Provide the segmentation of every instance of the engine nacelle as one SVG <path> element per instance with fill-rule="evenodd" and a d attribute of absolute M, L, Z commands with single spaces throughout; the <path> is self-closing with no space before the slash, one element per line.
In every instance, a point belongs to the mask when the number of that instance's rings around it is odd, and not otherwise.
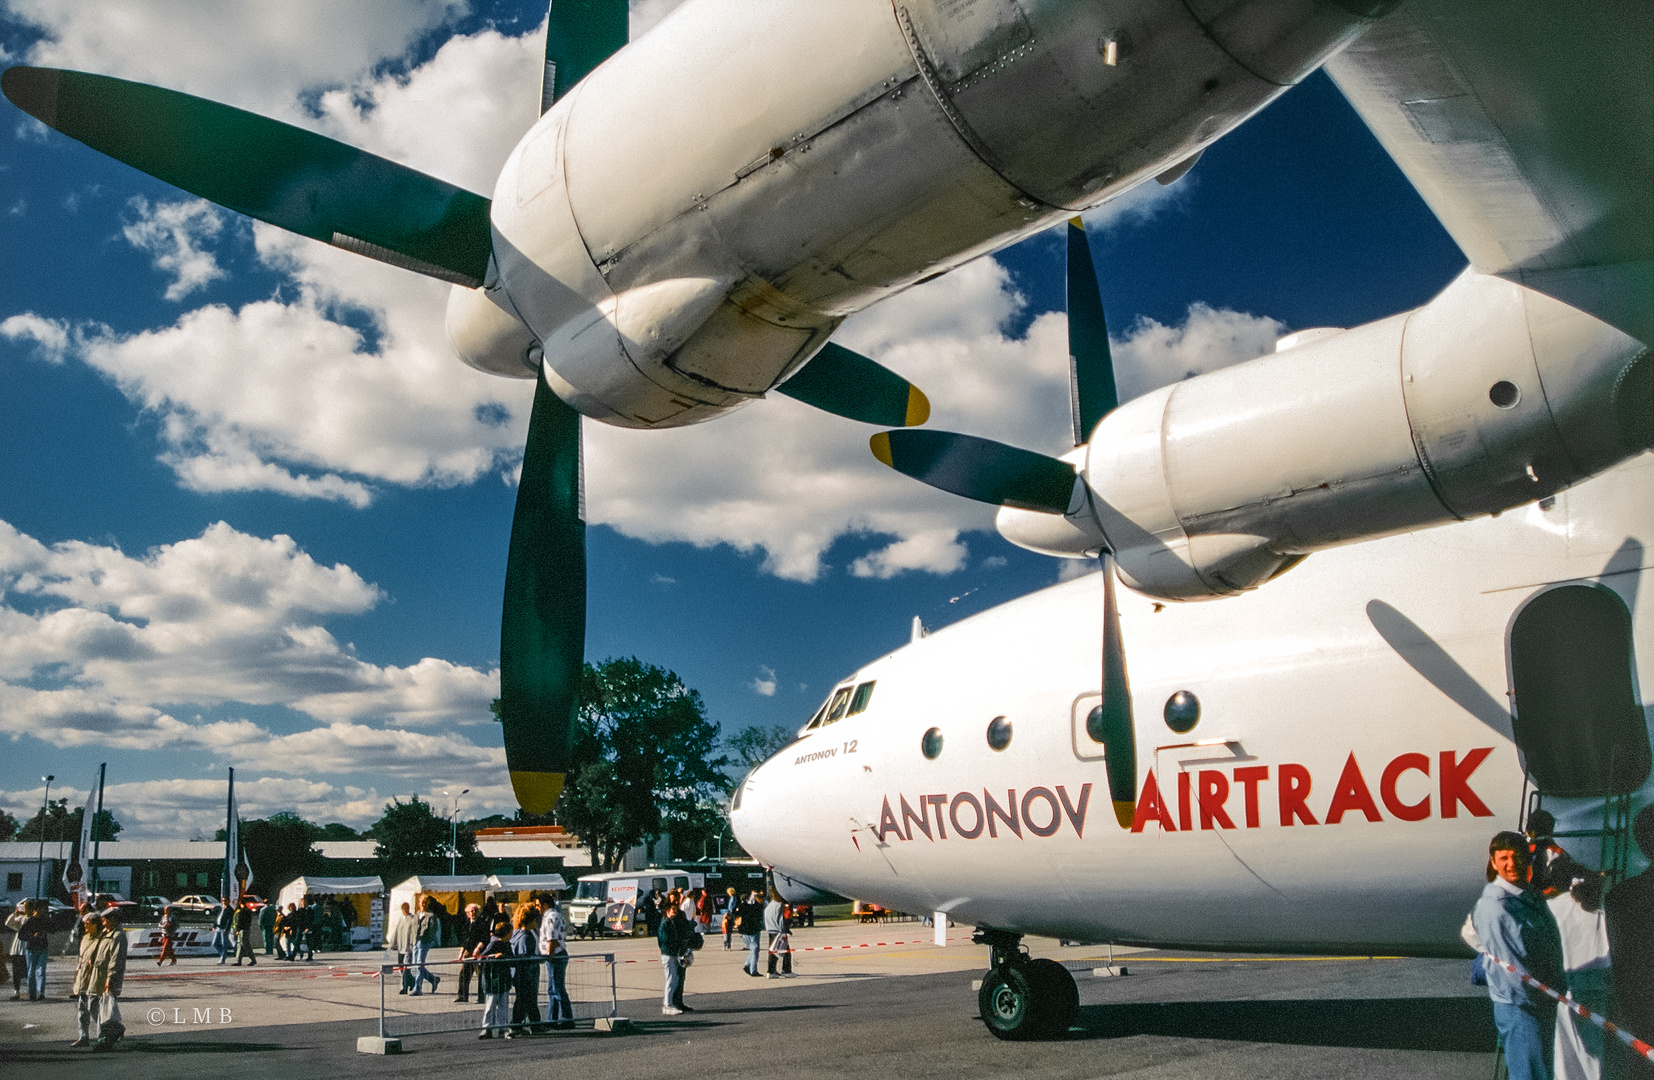
<path fill-rule="evenodd" d="M 1090 440 L 1085 472 L 1097 521 L 1128 583 L 1141 591 L 1169 599 L 1201 599 L 1253 589 L 1304 555 L 1328 547 L 1502 511 L 1553 494 L 1647 447 L 1650 362 L 1642 344 L 1578 309 L 1510 282 L 1468 270 L 1423 308 L 1162 388 L 1118 408 L 1101 422 Z"/>
<path fill-rule="evenodd" d="M 540 354 L 539 343 L 532 331 L 512 314 L 502 309 L 484 290 L 453 285 L 446 308 L 445 327 L 450 346 L 463 362 L 478 370 L 505 377 L 529 379 L 537 375 Z"/>
<path fill-rule="evenodd" d="M 771 0 L 731 15 L 724 5 L 684 5 L 670 15 L 670 31 L 647 34 L 597 68 L 531 128 L 501 171 L 492 202 L 494 288 L 543 345 L 546 382 L 581 413 L 624 427 L 676 426 L 705 420 L 764 395 L 814 356 L 844 317 L 892 294 L 1098 203 L 1191 158 L 1319 63 L 1367 23 L 1346 0 L 1128 0 L 1104 5 L 1058 0 L 976 0 L 964 6 L 940 0 Z"/>

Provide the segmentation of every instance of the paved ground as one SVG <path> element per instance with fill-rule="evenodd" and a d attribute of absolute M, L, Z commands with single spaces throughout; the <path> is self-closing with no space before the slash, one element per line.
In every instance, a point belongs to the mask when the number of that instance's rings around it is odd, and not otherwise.
<path fill-rule="evenodd" d="M 711 940 L 689 976 L 691 1015 L 664 1019 L 657 1008 L 659 971 L 646 942 L 577 947 L 576 953 L 615 949 L 620 1012 L 637 1020 L 636 1034 L 610 1037 L 589 1029 L 510 1041 L 478 1042 L 469 1031 L 410 1037 L 401 1057 L 379 1058 L 354 1053 L 355 1037 L 376 1031 L 380 990 L 372 956 L 338 954 L 308 966 L 265 961 L 253 969 L 220 968 L 214 961 L 188 960 L 160 972 L 135 963 L 122 1005 L 130 1035 L 114 1055 L 72 1050 L 73 1008 L 65 996 L 73 961 L 54 959 L 49 1003 L 0 1002 L 0 1072 L 19 1076 L 172 1077 L 227 1070 L 242 1078 L 521 1074 L 520 1070 L 574 1059 L 609 1076 L 689 1078 L 746 1074 L 808 1077 L 1215 1077 L 1485 1077 L 1491 1073 L 1493 1040 L 1488 1000 L 1468 986 L 1463 961 L 1225 957 L 1142 951 L 1116 954 L 1129 976 L 1091 978 L 1105 952 L 1034 939 L 1032 951 L 1076 968 L 1083 1008 L 1067 1038 L 1047 1043 L 1000 1043 L 979 1022 L 970 982 L 985 965 L 985 952 L 956 931 L 945 950 L 931 943 L 931 931 L 911 923 L 880 927 L 824 926 L 798 933 L 797 980 L 753 980 L 740 973 L 740 957 Z M 446 978 L 442 994 L 415 1001 L 390 993 L 391 1024 L 442 1026 L 472 1022 L 453 1002 Z"/>

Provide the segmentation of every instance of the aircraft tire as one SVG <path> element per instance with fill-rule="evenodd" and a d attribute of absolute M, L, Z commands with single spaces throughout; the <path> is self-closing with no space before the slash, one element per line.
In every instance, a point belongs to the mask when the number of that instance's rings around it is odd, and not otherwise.
<path fill-rule="evenodd" d="M 1052 1037 L 1062 1034 L 1072 1022 L 1078 1005 L 1077 987 L 1066 969 L 1054 961 L 1042 959 L 995 968 L 985 975 L 979 994 L 979 1010 L 985 1025 L 994 1036 L 1006 1040 L 1024 1040 Z"/>

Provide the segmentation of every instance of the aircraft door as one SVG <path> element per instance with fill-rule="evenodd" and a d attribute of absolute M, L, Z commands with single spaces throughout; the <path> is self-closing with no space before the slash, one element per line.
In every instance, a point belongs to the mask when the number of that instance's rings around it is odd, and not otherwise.
<path fill-rule="evenodd" d="M 1645 715 L 1634 682 L 1631 614 L 1617 592 L 1602 586 L 1574 584 L 1546 590 L 1529 600 L 1516 614 L 1509 632 L 1509 664 L 1514 697 L 1514 736 L 1525 767 L 1542 796 L 1608 797 L 1636 791 L 1650 773 L 1651 752 Z"/>

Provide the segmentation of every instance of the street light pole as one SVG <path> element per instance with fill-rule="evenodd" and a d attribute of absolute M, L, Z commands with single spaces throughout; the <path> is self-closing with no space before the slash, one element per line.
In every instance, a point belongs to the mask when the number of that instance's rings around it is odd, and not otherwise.
<path fill-rule="evenodd" d="M 44 788 L 41 815 L 41 826 L 39 848 L 37 855 L 37 870 L 36 899 L 42 897 L 44 849 L 50 783 L 55 779 L 55 775 L 49 774 L 43 777 Z"/>
<path fill-rule="evenodd" d="M 450 871 L 450 876 L 456 876 L 457 856 L 457 813 L 460 797 L 469 792 L 469 787 L 453 795 L 447 790 L 440 792 L 444 795 L 452 798 L 452 807 L 450 816 L 451 824 Z"/>

